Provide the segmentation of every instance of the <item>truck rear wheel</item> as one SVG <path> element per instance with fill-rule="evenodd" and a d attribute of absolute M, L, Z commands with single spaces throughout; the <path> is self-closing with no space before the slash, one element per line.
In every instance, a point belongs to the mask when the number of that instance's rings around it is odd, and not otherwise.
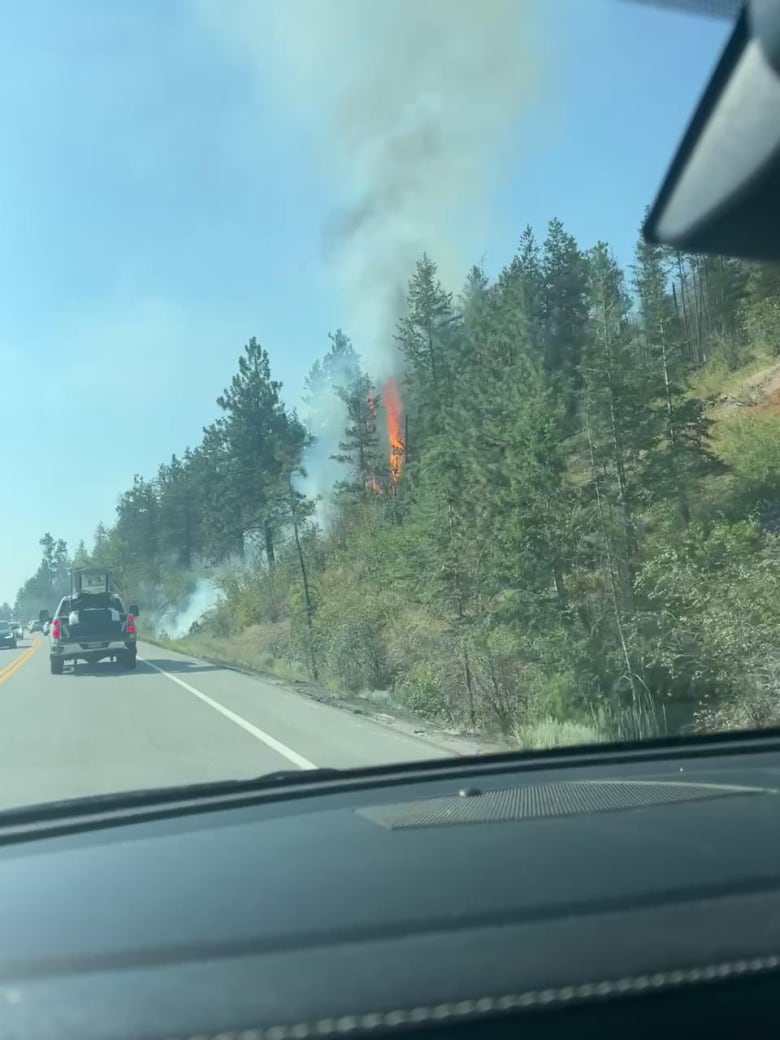
<path fill-rule="evenodd" d="M 50 657 L 50 668 L 51 674 L 58 675 L 63 674 L 64 662 L 61 658 L 55 657 Z"/>
<path fill-rule="evenodd" d="M 136 650 L 124 650 L 117 658 L 119 665 L 125 669 L 132 670 L 136 668 Z"/>

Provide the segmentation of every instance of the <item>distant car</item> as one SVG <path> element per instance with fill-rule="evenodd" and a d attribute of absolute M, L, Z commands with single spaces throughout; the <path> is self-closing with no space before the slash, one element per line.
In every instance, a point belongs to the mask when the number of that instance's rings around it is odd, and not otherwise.
<path fill-rule="evenodd" d="M 51 625 L 51 621 L 44 621 L 42 627 L 42 631 L 44 635 L 48 635 L 50 630 Z"/>
<path fill-rule="evenodd" d="M 0 620 L 0 647 L 9 648 L 16 648 L 17 644 L 17 640 L 15 631 L 10 622 L 6 620 Z"/>
<path fill-rule="evenodd" d="M 11 622 L 12 629 L 14 630 L 17 639 L 22 639 L 24 635 L 23 627 L 20 622 L 13 620 Z"/>
<path fill-rule="evenodd" d="M 42 632 L 42 624 L 40 620 L 32 620 L 29 626 L 30 633 L 38 632 Z"/>

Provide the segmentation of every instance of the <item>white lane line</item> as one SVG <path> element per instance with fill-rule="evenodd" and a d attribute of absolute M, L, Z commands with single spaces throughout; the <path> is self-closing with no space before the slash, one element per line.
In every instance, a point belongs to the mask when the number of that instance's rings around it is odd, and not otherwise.
<path fill-rule="evenodd" d="M 208 705 L 254 737 L 303 770 L 318 768 L 315 764 L 272 736 L 179 678 L 153 664 L 139 655 L 138 659 Z"/>

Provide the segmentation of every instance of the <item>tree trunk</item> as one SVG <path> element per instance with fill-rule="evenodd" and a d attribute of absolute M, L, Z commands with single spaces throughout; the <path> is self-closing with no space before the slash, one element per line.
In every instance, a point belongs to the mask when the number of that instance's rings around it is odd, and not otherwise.
<path fill-rule="evenodd" d="M 465 633 L 466 623 L 465 598 L 459 562 L 456 566 L 455 580 L 456 606 L 459 628 L 459 633 L 463 658 L 464 679 L 467 692 L 468 711 L 469 721 L 472 729 L 476 727 L 476 719 L 475 700 L 471 667 Z M 448 516 L 451 538 L 451 543 L 457 560 L 458 557 L 456 542 L 456 526 L 454 510 L 452 504 L 448 502 Z"/>
<path fill-rule="evenodd" d="M 294 489 L 290 485 L 291 503 L 291 514 L 297 555 L 301 574 L 305 606 L 307 626 L 309 637 L 309 647 L 310 669 L 313 680 L 318 681 L 318 671 L 314 649 L 314 643 L 313 620 L 314 608 L 311 596 L 306 565 L 301 543 L 299 529 Z"/>
<path fill-rule="evenodd" d="M 275 548 L 273 527 L 269 520 L 264 522 L 264 538 L 266 555 L 269 571 L 275 567 Z"/>
<path fill-rule="evenodd" d="M 610 539 L 603 508 L 595 461 L 595 456 L 589 422 L 586 417 L 586 429 L 591 459 L 591 464 L 598 512 L 602 529 L 607 565 L 607 570 L 610 577 L 610 585 L 613 613 L 627 677 L 630 687 L 634 704 L 638 703 L 638 695 L 636 687 L 636 678 L 632 665 L 625 635 L 617 589 Z"/>

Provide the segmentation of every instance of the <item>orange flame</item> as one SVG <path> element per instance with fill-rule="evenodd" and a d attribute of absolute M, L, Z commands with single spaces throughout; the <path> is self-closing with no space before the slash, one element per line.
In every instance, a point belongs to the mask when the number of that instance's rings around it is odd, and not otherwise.
<path fill-rule="evenodd" d="M 397 483 L 400 477 L 405 456 L 405 446 L 401 434 L 401 426 L 402 410 L 398 386 L 395 378 L 389 378 L 382 391 L 382 398 L 387 416 L 388 436 L 390 444 L 390 469 L 392 483 Z"/>

